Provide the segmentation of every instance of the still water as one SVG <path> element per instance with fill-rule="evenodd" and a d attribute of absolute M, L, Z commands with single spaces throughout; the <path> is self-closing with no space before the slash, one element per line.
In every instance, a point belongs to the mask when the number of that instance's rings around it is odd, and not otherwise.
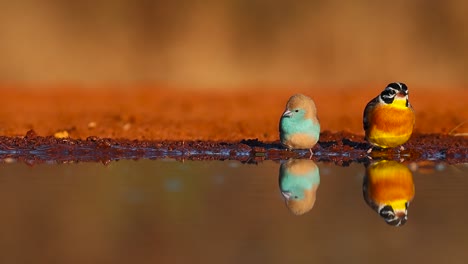
<path fill-rule="evenodd" d="M 22 163 L 5 163 L 0 165 L 0 263 L 359 263 L 466 263 L 468 256 L 468 168 L 466 164 L 452 166 L 444 164 L 410 164 L 391 162 L 381 162 L 366 167 L 355 162 L 348 167 L 340 167 L 330 163 L 316 163 L 306 160 L 293 160 L 280 162 L 266 161 L 256 164 L 243 164 L 237 161 L 203 161 L 144 160 L 136 161 L 122 160 L 105 166 L 97 163 L 28 166 Z"/>

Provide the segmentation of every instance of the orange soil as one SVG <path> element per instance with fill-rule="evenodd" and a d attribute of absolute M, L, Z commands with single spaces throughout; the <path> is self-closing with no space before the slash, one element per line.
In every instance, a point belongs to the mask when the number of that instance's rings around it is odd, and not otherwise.
<path fill-rule="evenodd" d="M 249 138 L 256 138 L 260 140 L 273 141 L 278 139 L 278 120 L 290 95 L 300 92 L 311 96 L 316 102 L 322 130 L 345 131 L 362 134 L 362 112 L 367 102 L 380 92 L 380 88 L 352 89 L 315 89 L 303 90 L 281 89 L 247 89 L 222 91 L 202 90 L 166 89 L 161 88 L 115 89 L 107 88 L 91 89 L 67 88 L 17 89 L 3 86 L 0 90 L 2 94 L 0 116 L 0 134 L 8 136 L 24 135 L 28 130 L 34 129 L 38 135 L 46 136 L 65 129 L 72 138 L 84 138 L 92 136 L 117 138 L 167 140 L 212 140 L 233 141 Z M 416 111 L 416 131 L 423 133 L 446 133 L 468 119 L 468 94 L 466 90 L 455 88 L 443 91 L 437 90 L 412 89 L 410 100 Z M 459 129 L 466 133 L 466 126 Z"/>

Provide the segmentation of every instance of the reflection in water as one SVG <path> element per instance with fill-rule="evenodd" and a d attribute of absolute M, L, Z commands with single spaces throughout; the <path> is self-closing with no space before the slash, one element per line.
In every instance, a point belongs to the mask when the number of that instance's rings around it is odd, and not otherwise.
<path fill-rule="evenodd" d="M 319 169 L 315 163 L 311 160 L 303 159 L 290 159 L 281 163 L 279 175 L 279 183 L 281 192 L 285 199 L 286 205 L 293 214 L 298 215 L 302 215 L 311 210 L 315 203 L 317 190 L 320 183 L 320 178 Z"/>
<path fill-rule="evenodd" d="M 415 193 L 412 173 L 406 166 L 395 161 L 382 160 L 371 164 L 367 167 L 363 185 L 363 192 L 365 201 L 384 218 L 387 223 L 394 226 L 400 226 L 406 223 L 407 219 L 407 210 L 410 202 L 413 198 Z"/>
<path fill-rule="evenodd" d="M 32 263 L 36 264 L 65 263 L 126 263 L 223 263 L 265 263 L 274 264 L 297 263 L 363 263 L 394 264 L 398 259 L 410 263 L 461 263 L 468 258 L 468 224 L 468 210 L 463 210 L 468 200 L 468 164 L 448 165 L 443 170 L 435 169 L 431 173 L 414 170 L 414 184 L 418 186 L 417 206 L 410 206 L 411 221 L 402 229 L 389 228 L 378 215 L 364 203 L 361 191 L 364 169 L 362 164 L 353 163 L 346 167 L 315 161 L 320 170 L 320 191 L 313 209 L 301 217 L 294 217 L 279 199 L 279 164 L 268 160 L 254 165 L 244 165 L 237 161 L 192 161 L 178 162 L 171 160 L 123 160 L 104 166 L 98 163 L 42 164 L 31 167 L 21 163 L 0 163 L 0 263 Z M 291 182 L 290 163 L 313 164 L 307 160 L 291 162 L 283 165 L 283 183 Z"/>

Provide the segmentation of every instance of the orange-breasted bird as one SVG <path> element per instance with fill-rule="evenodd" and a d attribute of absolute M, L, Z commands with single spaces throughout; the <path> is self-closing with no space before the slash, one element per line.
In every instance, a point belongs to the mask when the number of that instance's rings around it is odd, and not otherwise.
<path fill-rule="evenodd" d="M 400 226 L 406 223 L 408 214 L 407 212 L 409 204 L 414 197 L 415 191 L 412 172 L 404 165 L 395 161 L 382 160 L 374 163 L 367 166 L 363 184 L 363 193 L 366 203 L 372 208 L 389 224 L 395 226 Z"/>
<path fill-rule="evenodd" d="M 404 83 L 396 82 L 390 84 L 382 91 L 380 95 L 376 97 L 366 105 L 363 116 L 363 127 L 365 131 L 365 138 L 373 147 L 368 150 L 369 154 L 374 146 L 382 148 L 393 148 L 401 145 L 408 141 L 412 133 L 415 121 L 415 116 L 414 111 L 408 99 L 408 88 Z"/>

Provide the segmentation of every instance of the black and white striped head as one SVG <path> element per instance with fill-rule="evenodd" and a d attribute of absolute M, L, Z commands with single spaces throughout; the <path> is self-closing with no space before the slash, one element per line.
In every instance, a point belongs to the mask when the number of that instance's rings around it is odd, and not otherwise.
<path fill-rule="evenodd" d="M 405 100 L 406 102 L 407 107 L 408 105 L 408 96 L 409 92 L 407 87 L 406 84 L 398 82 L 394 82 L 396 83 L 391 83 L 387 85 L 387 86 L 381 93 L 379 97 L 380 101 L 386 104 L 392 104 L 395 99 L 400 100 Z"/>
<path fill-rule="evenodd" d="M 403 205 L 405 205 L 405 209 L 394 210 L 394 209 L 391 205 L 387 205 L 381 206 L 378 208 L 378 212 L 381 217 L 384 218 L 385 222 L 390 225 L 395 226 L 399 226 L 404 225 L 407 221 L 408 218 L 407 213 L 409 202 L 407 202 Z"/>

